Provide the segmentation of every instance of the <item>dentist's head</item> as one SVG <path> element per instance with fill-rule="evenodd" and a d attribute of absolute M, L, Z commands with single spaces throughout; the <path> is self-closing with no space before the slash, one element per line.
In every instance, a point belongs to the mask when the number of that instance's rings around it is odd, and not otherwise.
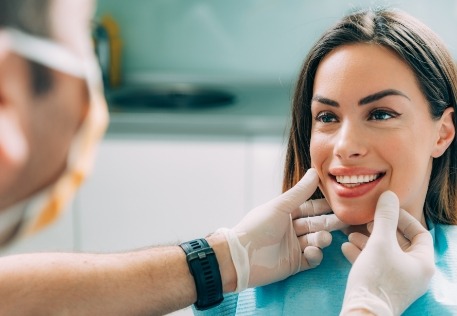
<path fill-rule="evenodd" d="M 90 22 L 92 15 L 92 1 L 50 0 L 0 0 L 0 168 L 2 175 L 0 179 L 0 243 L 4 242 L 20 234 L 33 232 L 50 222 L 58 215 L 89 170 L 93 146 L 101 135 L 106 125 L 106 111 L 100 88 L 99 74 L 93 54 L 90 32 Z"/>
<path fill-rule="evenodd" d="M 348 224 L 363 224 L 373 220 L 376 203 L 381 193 L 390 189 L 398 195 L 401 207 L 407 210 L 425 225 L 427 219 L 442 223 L 457 224 L 456 198 L 457 192 L 457 157 L 455 135 L 455 112 L 457 93 L 457 81 L 456 68 L 450 55 L 441 41 L 430 29 L 406 13 L 390 10 L 369 10 L 351 14 L 327 31 L 312 48 L 303 65 L 296 89 L 293 107 L 292 124 L 285 172 L 284 189 L 292 187 L 310 166 L 317 169 L 320 179 L 320 191 L 316 194 L 325 196 L 337 216 Z"/>

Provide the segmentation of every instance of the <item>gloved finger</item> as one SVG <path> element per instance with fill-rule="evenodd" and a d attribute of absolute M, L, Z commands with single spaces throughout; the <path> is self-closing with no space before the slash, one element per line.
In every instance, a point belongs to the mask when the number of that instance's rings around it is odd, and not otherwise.
<path fill-rule="evenodd" d="M 432 235 L 428 232 L 423 232 L 416 235 L 411 242 L 411 246 L 406 250 L 410 255 L 415 257 L 419 259 L 422 263 L 422 267 L 424 276 L 427 275 L 431 277 L 435 270 L 435 263 L 433 241 Z"/>
<path fill-rule="evenodd" d="M 405 251 L 409 248 L 411 244 L 410 240 L 403 235 L 398 229 L 396 234 L 398 243 L 400 247 L 403 251 Z"/>
<path fill-rule="evenodd" d="M 405 238 L 405 237 L 398 229 L 396 233 L 398 243 L 401 249 L 404 251 L 409 248 L 411 244 L 409 239 Z M 369 222 L 371 223 L 367 223 L 366 227 L 367 227 L 368 232 L 371 234 L 373 227 L 373 222 Z"/>
<path fill-rule="evenodd" d="M 352 265 L 360 254 L 362 250 L 355 245 L 350 242 L 346 242 L 342 244 L 341 249 L 343 254 Z"/>
<path fill-rule="evenodd" d="M 358 232 L 353 232 L 355 233 L 351 233 L 348 237 L 348 241 L 353 244 L 358 248 L 361 250 L 363 250 L 364 249 L 369 238 L 369 237 L 363 234 Z"/>
<path fill-rule="evenodd" d="M 308 246 L 310 247 L 305 248 L 302 255 L 302 259 L 301 264 L 300 271 L 302 271 L 317 267 L 322 262 L 323 256 L 322 250 L 317 247 L 312 246 Z"/>
<path fill-rule="evenodd" d="M 377 204 L 374 219 L 374 224 L 371 236 L 375 238 L 381 238 L 387 241 L 393 239 L 396 234 L 397 227 L 398 223 L 399 213 L 399 202 L 398 198 L 394 192 L 390 191 L 386 191 L 380 195 Z"/>
<path fill-rule="evenodd" d="M 348 236 L 348 241 L 358 247 L 361 251 L 366 245 L 369 237 L 361 233 L 353 233 Z M 411 246 L 411 242 L 406 238 L 402 234 L 402 233 L 397 230 L 397 237 L 398 243 L 400 247 L 403 251 L 407 249 Z"/>
<path fill-rule="evenodd" d="M 331 208 L 328 203 L 326 199 L 322 199 L 308 200 L 297 208 L 297 209 L 292 212 L 292 218 L 295 219 L 301 217 L 306 217 L 326 214 L 331 213 Z"/>
<path fill-rule="evenodd" d="M 433 258 L 434 254 L 433 247 L 433 240 L 430 234 L 424 226 L 410 214 L 402 209 L 400 213 L 398 225 L 399 230 L 405 237 L 411 241 L 411 244 L 408 250 L 409 252 L 413 251 L 420 255 Z"/>
<path fill-rule="evenodd" d="M 409 213 L 402 209 L 400 211 L 398 225 L 398 229 L 408 240 L 412 240 L 416 235 L 422 233 L 427 232 L 427 231 L 421 223 Z"/>
<path fill-rule="evenodd" d="M 288 213 L 290 213 L 295 210 L 301 205 L 307 201 L 316 190 L 319 182 L 319 178 L 317 173 L 315 169 L 310 168 L 303 177 L 296 185 L 270 202 L 277 205 L 278 210 Z"/>
<path fill-rule="evenodd" d="M 326 215 L 323 215 L 312 217 L 295 219 L 293 222 L 293 226 L 297 236 L 305 235 L 306 234 L 321 231 L 330 231 L 339 230 L 344 228 L 348 226 L 348 225 L 344 223 L 337 218 L 335 214 L 330 214 Z"/>
<path fill-rule="evenodd" d="M 330 245 L 332 240 L 332 236 L 329 232 L 325 231 L 319 231 L 319 232 L 307 234 L 302 236 L 298 237 L 299 242 L 302 250 L 306 249 L 309 246 L 314 246 L 322 249 Z"/>

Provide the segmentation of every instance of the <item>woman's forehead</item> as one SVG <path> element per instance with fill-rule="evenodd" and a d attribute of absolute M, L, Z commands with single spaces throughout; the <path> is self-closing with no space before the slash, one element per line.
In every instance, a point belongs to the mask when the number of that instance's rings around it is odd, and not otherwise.
<path fill-rule="evenodd" d="M 420 92 L 415 75 L 411 67 L 394 52 L 390 49 L 379 45 L 371 44 L 352 44 L 338 47 L 323 58 L 318 67 L 315 75 L 313 87 L 313 95 L 319 94 L 328 97 L 346 96 L 348 94 L 359 93 L 361 97 L 379 91 L 387 89 L 393 89 Z"/>

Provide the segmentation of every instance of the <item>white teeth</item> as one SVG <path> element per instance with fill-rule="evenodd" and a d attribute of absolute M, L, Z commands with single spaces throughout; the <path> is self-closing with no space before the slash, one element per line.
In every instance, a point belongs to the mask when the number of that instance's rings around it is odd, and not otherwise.
<path fill-rule="evenodd" d="M 375 180 L 379 177 L 379 174 L 374 174 L 370 175 L 358 175 L 346 176 L 348 175 L 342 176 L 336 176 L 336 181 L 339 183 L 343 184 L 347 184 L 358 185 L 358 184 L 371 182 Z"/>

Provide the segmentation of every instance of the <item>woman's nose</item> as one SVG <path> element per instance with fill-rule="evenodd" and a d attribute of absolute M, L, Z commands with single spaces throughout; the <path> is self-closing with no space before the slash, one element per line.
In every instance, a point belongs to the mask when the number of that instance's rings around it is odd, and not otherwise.
<path fill-rule="evenodd" d="M 342 124 L 336 136 L 335 144 L 334 149 L 334 153 L 338 158 L 343 159 L 352 159 L 361 157 L 365 156 L 367 152 L 367 148 L 365 144 L 365 139 L 366 135 L 364 135 L 363 130 L 350 122 L 347 121 Z"/>

